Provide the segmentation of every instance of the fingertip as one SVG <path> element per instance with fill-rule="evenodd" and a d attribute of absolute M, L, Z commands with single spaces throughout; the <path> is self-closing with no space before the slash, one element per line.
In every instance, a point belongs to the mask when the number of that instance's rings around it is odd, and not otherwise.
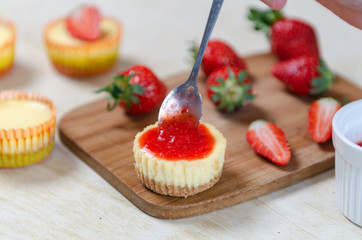
<path fill-rule="evenodd" d="M 275 10 L 281 10 L 285 5 L 287 1 L 288 0 L 260 0 L 263 2 L 271 8 Z"/>
<path fill-rule="evenodd" d="M 275 4 L 273 8 L 275 10 L 281 10 L 286 4 L 287 0 L 275 0 L 274 3 Z"/>

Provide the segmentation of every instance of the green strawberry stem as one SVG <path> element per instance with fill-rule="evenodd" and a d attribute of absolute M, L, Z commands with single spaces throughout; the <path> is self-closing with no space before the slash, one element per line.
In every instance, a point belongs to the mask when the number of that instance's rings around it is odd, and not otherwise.
<path fill-rule="evenodd" d="M 188 50 L 190 53 L 190 61 L 192 65 L 193 65 L 196 60 L 197 54 L 198 54 L 199 46 L 200 45 L 198 45 L 196 40 L 192 40 L 194 41 L 191 41 L 190 46 Z"/>
<path fill-rule="evenodd" d="M 320 74 L 320 76 L 313 79 L 311 83 L 312 87 L 312 90 L 311 88 L 310 93 L 315 95 L 320 94 L 328 90 L 333 84 L 336 80 L 335 76 L 334 75 L 329 69 L 325 63 L 321 58 L 319 61 L 319 65 L 317 69 Z"/>
<path fill-rule="evenodd" d="M 269 39 L 271 26 L 277 21 L 283 18 L 284 17 L 281 11 L 271 10 L 273 9 L 264 10 L 264 11 L 253 8 L 252 7 L 249 11 L 248 19 L 253 22 L 254 22 L 254 26 L 255 30 L 259 30 L 265 32 Z"/>
<path fill-rule="evenodd" d="M 113 110 L 119 103 L 121 101 L 126 102 L 126 108 L 128 109 L 131 107 L 132 103 L 136 104 L 140 103 L 137 95 L 143 95 L 144 87 L 138 84 L 134 84 L 130 83 L 130 79 L 135 75 L 133 74 L 130 75 L 121 75 L 113 77 L 113 83 L 96 91 L 98 93 L 103 92 L 107 92 L 110 94 L 108 98 L 107 109 L 109 111 Z M 113 103 L 110 102 L 113 100 Z"/>
<path fill-rule="evenodd" d="M 227 81 L 220 77 L 216 79 L 219 83 L 219 85 L 210 87 L 210 89 L 215 93 L 211 96 L 211 100 L 215 103 L 219 103 L 217 108 L 221 110 L 226 109 L 227 112 L 232 112 L 241 107 L 245 99 L 246 100 L 253 100 L 255 97 L 255 95 L 249 93 L 252 85 L 244 81 L 247 79 L 247 75 L 246 71 L 240 71 L 236 79 L 234 72 L 229 68 L 229 76 Z"/>

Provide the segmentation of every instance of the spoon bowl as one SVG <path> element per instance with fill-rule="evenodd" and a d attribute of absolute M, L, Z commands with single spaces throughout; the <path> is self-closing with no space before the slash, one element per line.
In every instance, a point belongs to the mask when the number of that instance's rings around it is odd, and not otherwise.
<path fill-rule="evenodd" d="M 196 124 L 198 125 L 201 119 L 202 115 L 202 98 L 195 81 L 193 82 L 187 81 L 180 85 L 175 88 L 168 94 L 163 103 L 160 110 L 159 115 L 159 124 L 163 123 L 165 119 L 176 119 L 185 118 L 187 113 L 187 116 L 191 116 L 197 122 Z M 185 117 L 181 116 L 185 115 Z"/>
<path fill-rule="evenodd" d="M 186 118 L 194 122 L 196 127 L 198 127 L 200 123 L 202 115 L 202 99 L 197 84 L 197 77 L 203 56 L 212 31 L 215 24 L 224 0 L 213 0 L 207 23 L 205 29 L 201 43 L 193 68 L 189 77 L 187 81 L 173 89 L 166 97 L 161 106 L 158 117 L 158 123 L 161 127 L 163 123 L 170 120 L 180 119 L 184 119 Z"/>

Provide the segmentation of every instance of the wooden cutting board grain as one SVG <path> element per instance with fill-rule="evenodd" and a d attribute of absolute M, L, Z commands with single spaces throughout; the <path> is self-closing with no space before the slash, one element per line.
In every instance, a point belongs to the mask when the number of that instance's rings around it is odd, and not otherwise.
<path fill-rule="evenodd" d="M 160 218 L 177 219 L 198 215 L 225 208 L 257 197 L 295 183 L 324 171 L 334 166 L 334 149 L 331 141 L 321 144 L 316 143 L 309 137 L 307 116 L 310 104 L 317 97 L 304 97 L 296 96 L 286 90 L 280 82 L 270 75 L 270 68 L 277 61 L 275 57 L 269 54 L 250 56 L 246 59 L 254 91 L 257 96 L 255 100 L 234 114 L 225 114 L 217 111 L 206 97 L 205 92 L 205 79 L 202 75 L 198 81 L 203 97 L 203 121 L 213 124 L 223 133 L 227 140 L 227 146 L 224 169 L 220 181 L 209 190 L 187 198 L 179 198 L 162 196 L 147 189 L 138 181 L 134 167 L 134 161 L 132 149 L 135 134 L 148 125 L 157 121 L 158 109 L 150 114 L 142 116 L 126 116 L 120 107 L 112 112 L 106 112 L 106 100 L 100 100 L 78 108 L 65 115 L 60 122 L 59 131 L 62 142 L 136 206 L 149 215 Z M 274 120 L 280 128 L 284 130 L 292 151 L 292 158 L 290 163 L 284 167 L 277 166 L 255 153 L 246 142 L 246 131 L 249 124 L 256 119 Z M 338 81 L 325 96 L 331 96 L 339 100 L 346 98 L 350 101 L 362 98 L 362 90 L 338 76 Z M 189 73 L 183 73 L 164 80 L 170 89 L 187 79 Z"/>

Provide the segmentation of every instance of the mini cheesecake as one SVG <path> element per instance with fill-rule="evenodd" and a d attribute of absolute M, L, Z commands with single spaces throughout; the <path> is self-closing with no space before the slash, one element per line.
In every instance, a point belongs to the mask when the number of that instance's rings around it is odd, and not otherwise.
<path fill-rule="evenodd" d="M 188 131 L 188 126 L 183 126 L 173 129 L 159 130 L 157 123 L 147 127 L 136 135 L 133 148 L 135 161 L 135 168 L 139 179 L 144 186 L 159 194 L 180 197 L 187 197 L 208 189 L 212 187 L 219 179 L 222 173 L 226 144 L 226 140 L 223 136 L 214 126 L 204 123 L 200 124 L 199 131 L 193 132 Z M 171 132 L 165 134 L 166 130 Z"/>
<path fill-rule="evenodd" d="M 14 57 L 15 34 L 15 27 L 12 23 L 1 20 L 0 21 L 0 76 L 5 74 L 9 71 L 10 71 L 13 65 Z"/>
<path fill-rule="evenodd" d="M 101 37 L 94 41 L 86 41 L 73 37 L 69 32 L 66 26 L 66 19 L 60 19 L 52 22 L 46 26 L 44 33 L 45 42 L 49 56 L 56 70 L 66 75 L 73 76 L 88 76 L 104 72 L 113 66 L 117 58 L 118 46 L 121 35 L 121 24 L 112 18 L 103 17 L 100 22 Z"/>
<path fill-rule="evenodd" d="M 5 168 L 26 166 L 40 161 L 45 158 L 52 149 L 54 142 L 54 138 L 56 115 L 56 111 L 51 101 L 45 98 L 35 94 L 30 94 L 17 91 L 5 91 L 0 93 L 0 124 L 0 167 Z"/>

